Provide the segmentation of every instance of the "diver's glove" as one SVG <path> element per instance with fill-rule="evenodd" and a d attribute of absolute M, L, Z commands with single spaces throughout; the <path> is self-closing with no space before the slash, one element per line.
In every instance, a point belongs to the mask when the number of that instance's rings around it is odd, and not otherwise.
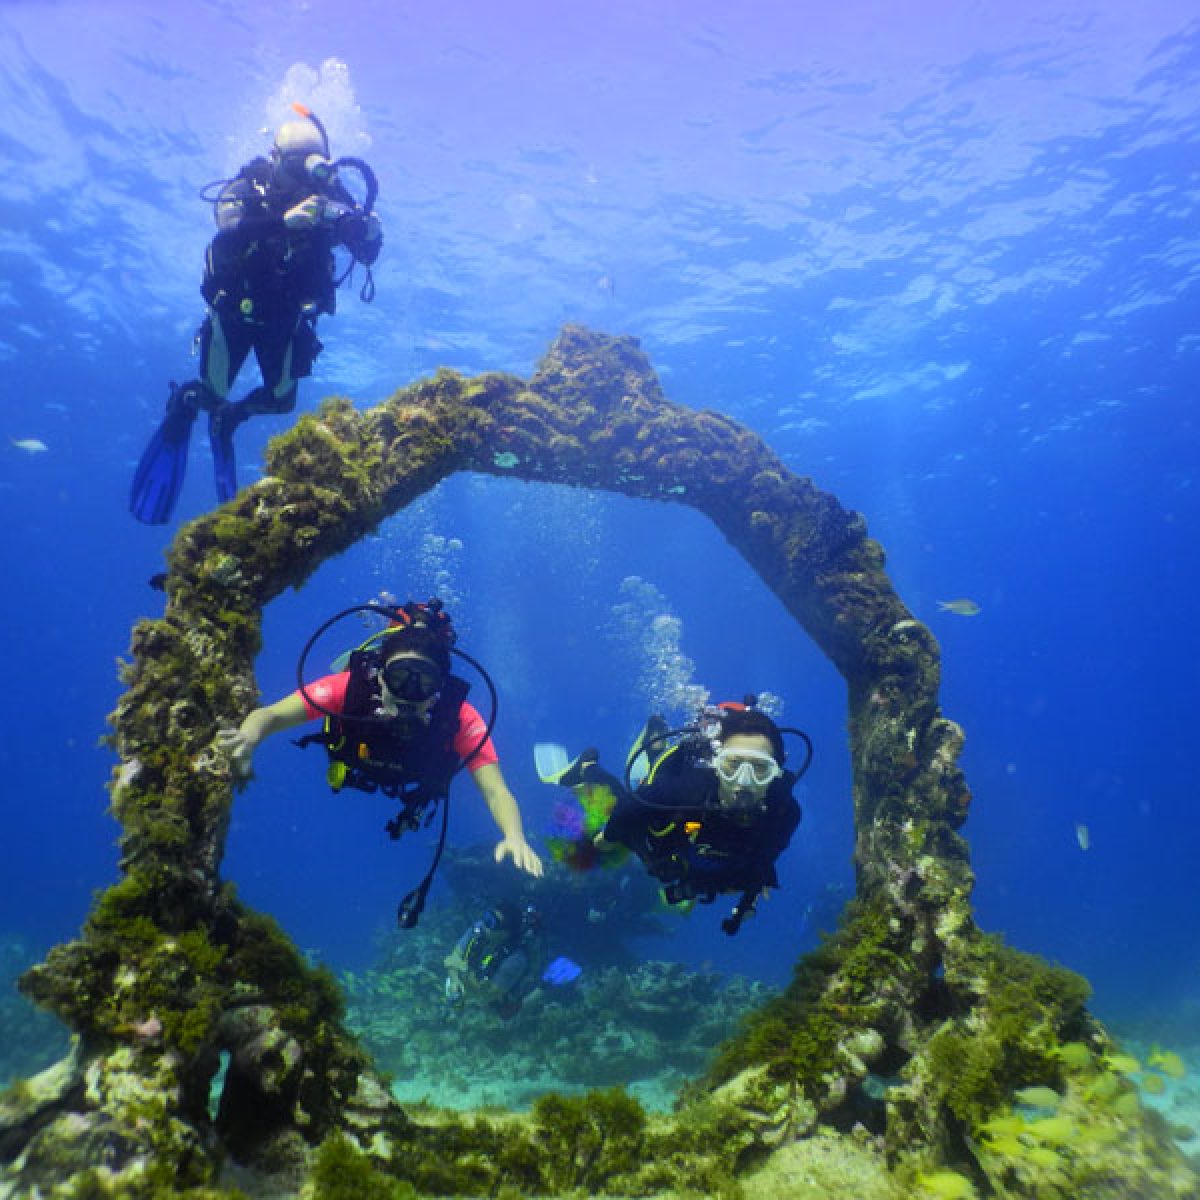
<path fill-rule="evenodd" d="M 447 976 L 444 985 L 444 993 L 447 1004 L 456 1005 L 462 1001 L 464 994 L 464 988 L 460 981 L 451 976 Z"/>
<path fill-rule="evenodd" d="M 721 921 L 721 929 L 727 936 L 735 936 L 739 931 L 744 920 L 755 915 L 756 911 L 755 905 L 761 889 L 756 888 L 744 891 L 729 916 Z"/>
<path fill-rule="evenodd" d="M 283 222 L 288 228 L 293 230 L 310 229 L 316 227 L 325 216 L 326 202 L 322 197 L 314 194 L 307 197 L 287 210 L 283 215 Z"/>
<path fill-rule="evenodd" d="M 373 213 L 365 213 L 355 210 L 347 210 L 339 213 L 336 220 L 336 235 L 358 261 L 368 266 L 372 265 L 378 257 L 382 246 L 382 226 L 378 217 Z"/>

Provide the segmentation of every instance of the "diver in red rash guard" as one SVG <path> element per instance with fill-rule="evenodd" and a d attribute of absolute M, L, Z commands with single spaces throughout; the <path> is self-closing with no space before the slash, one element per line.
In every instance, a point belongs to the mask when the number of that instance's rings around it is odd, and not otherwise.
<path fill-rule="evenodd" d="M 543 873 L 540 858 L 527 843 L 517 802 L 505 782 L 483 717 L 465 698 L 469 686 L 449 670 L 453 631 L 438 601 L 427 605 L 409 604 L 396 610 L 397 624 L 350 655 L 349 669 L 323 678 L 247 715 L 238 729 L 217 734 L 236 774 L 243 779 L 250 774 L 254 750 L 267 736 L 325 715 L 325 730 L 301 740 L 301 745 L 319 742 L 331 758 L 327 778 L 335 791 L 347 787 L 381 793 L 401 801 L 402 811 L 388 827 L 393 836 L 424 823 L 429 806 L 446 797 L 452 777 L 464 765 L 482 795 L 502 836 L 495 848 L 496 862 L 510 857 L 516 867 L 537 877 Z"/>

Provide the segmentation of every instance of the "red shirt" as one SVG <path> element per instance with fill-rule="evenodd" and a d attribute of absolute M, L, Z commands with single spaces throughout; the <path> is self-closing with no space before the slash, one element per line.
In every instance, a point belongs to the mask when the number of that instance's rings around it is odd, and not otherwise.
<path fill-rule="evenodd" d="M 498 757 L 490 736 L 480 744 L 486 729 L 486 722 L 472 705 L 465 701 L 460 705 L 458 727 L 452 743 L 452 749 L 461 758 L 471 757 L 467 767 L 473 772 L 486 765 L 498 763 Z M 343 711 L 350 674 L 349 670 L 323 677 L 305 687 L 307 694 L 324 708 L 340 715 Z M 308 720 L 326 715 L 310 703 L 308 698 L 298 690 L 294 694 L 302 700 Z"/>

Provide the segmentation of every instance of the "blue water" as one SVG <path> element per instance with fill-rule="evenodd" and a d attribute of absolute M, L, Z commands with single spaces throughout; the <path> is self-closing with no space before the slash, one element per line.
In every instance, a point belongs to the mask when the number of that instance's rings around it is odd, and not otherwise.
<path fill-rule="evenodd" d="M 5 690 L 0 751 L 6 834 L 0 858 L 0 933 L 36 954 L 76 932 L 94 893 L 116 877 L 116 852 L 104 787 L 115 760 L 97 741 L 120 692 L 114 670 L 136 618 L 162 611 L 150 586 L 169 533 L 137 525 L 124 511 L 130 475 L 173 379 L 190 378 L 201 260 L 212 218 L 196 192 L 262 149 L 292 100 L 307 101 L 327 123 L 337 151 L 365 155 L 378 171 L 387 242 L 371 307 L 344 292 L 301 410 L 336 392 L 366 406 L 439 366 L 529 372 L 566 320 L 640 338 L 674 401 L 723 410 L 759 432 L 790 466 L 865 515 L 904 599 L 942 642 L 944 711 L 969 733 L 963 761 L 975 798 L 969 825 L 981 923 L 1089 975 L 1101 1016 L 1169 1021 L 1200 1011 L 1200 828 L 1193 757 L 1200 654 L 1196 390 L 1200 360 L 1200 24 L 1185 1 L 1009 4 L 824 5 L 667 0 L 657 4 L 455 3 L 7 3 L 0 7 L 0 309 L 0 472 Z M 532 743 L 596 744 L 615 762 L 671 678 L 724 698 L 768 689 L 818 747 L 801 795 L 806 820 L 780 866 L 784 887 L 733 942 L 702 912 L 669 945 L 646 948 L 784 981 L 792 954 L 816 935 L 804 912 L 828 884 L 850 887 L 852 833 L 843 687 L 835 673 L 724 541 L 691 511 L 569 490 L 456 477 L 270 608 L 258 679 L 268 699 L 289 688 L 302 641 L 329 612 L 377 593 L 447 596 L 469 651 L 490 666 L 502 693 L 496 741 L 535 840 L 557 798 L 535 778 Z M 427 840 L 390 844 L 371 801 L 330 797 L 319 762 L 279 739 L 259 752 L 257 781 L 237 801 L 224 873 L 318 957 L 357 968 L 428 859 Z M 492 836 L 479 801 L 465 784 L 456 795 L 451 839 L 465 845 Z M 198 436 L 179 519 L 212 505 L 211 466 Z M 286 418 L 260 418 L 238 434 L 244 476 Z M 972 619 L 937 611 L 937 601 L 967 596 L 983 607 Z M 41 439 L 48 452 L 24 453 L 7 439 Z"/>

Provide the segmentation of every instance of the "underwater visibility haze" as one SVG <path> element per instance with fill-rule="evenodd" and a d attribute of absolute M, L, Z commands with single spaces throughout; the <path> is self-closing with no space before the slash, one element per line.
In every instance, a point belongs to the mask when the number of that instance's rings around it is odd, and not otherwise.
<path fill-rule="evenodd" d="M 79 930 L 96 894 L 118 878 L 117 825 L 106 809 L 114 752 L 102 742 L 134 621 L 161 614 L 165 597 L 151 585 L 175 530 L 215 506 L 207 438 L 194 437 L 179 509 L 167 527 L 137 524 L 126 510 L 131 475 L 174 381 L 193 378 L 203 253 L 214 227 L 202 190 L 266 148 L 295 101 L 318 113 L 336 150 L 371 162 L 385 238 L 371 304 L 344 287 L 293 416 L 257 416 L 238 433 L 243 487 L 260 478 L 266 442 L 334 394 L 364 409 L 440 369 L 531 375 L 565 324 L 637 338 L 671 402 L 724 414 L 758 434 L 786 466 L 864 517 L 901 599 L 941 644 L 941 710 L 964 728 L 975 915 L 983 928 L 1088 977 L 1092 1010 L 1137 1052 L 1181 1055 L 1152 1097 L 1193 1156 L 1200 1122 L 1200 839 L 1195 772 L 1200 510 L 1200 19 L 1184 0 L 880 4 L 467 2 L 48 3 L 0 3 L 0 200 L 3 204 L 0 495 L 5 579 L 0 608 L 8 672 L 0 748 L 7 832 L 0 871 L 0 1084 L 32 1074 L 63 1053 L 63 1031 L 16 993 L 15 977 Z M 573 487 L 463 474 L 448 478 L 267 607 L 256 673 L 264 703 L 294 687 L 300 648 L 331 613 L 382 595 L 441 600 L 500 692 L 494 739 L 531 841 L 545 859 L 561 793 L 538 780 L 533 745 L 595 746 L 616 764 L 652 711 L 681 725 L 701 702 L 757 696 L 816 746 L 798 793 L 804 819 L 778 864 L 781 885 L 733 938 L 719 931 L 728 903 L 664 914 L 636 864 L 541 883 L 556 953 L 581 966 L 573 1008 L 544 1000 L 509 1021 L 475 1010 L 448 1026 L 439 963 L 481 903 L 538 889 L 490 860 L 495 830 L 469 782 L 453 789 L 448 854 L 418 931 L 396 931 L 394 909 L 428 866 L 436 827 L 390 841 L 377 798 L 330 794 L 320 753 L 276 737 L 255 756 L 255 780 L 235 798 L 222 877 L 342 981 L 355 1026 L 407 1101 L 526 1107 L 547 1089 L 627 1085 L 650 1109 L 664 1109 L 743 1013 L 782 987 L 854 893 L 855 834 L 844 681 L 731 544 L 693 509 Z M 354 617 L 319 641 L 315 673 L 368 633 Z M 235 392 L 258 382 L 251 362 Z"/>

